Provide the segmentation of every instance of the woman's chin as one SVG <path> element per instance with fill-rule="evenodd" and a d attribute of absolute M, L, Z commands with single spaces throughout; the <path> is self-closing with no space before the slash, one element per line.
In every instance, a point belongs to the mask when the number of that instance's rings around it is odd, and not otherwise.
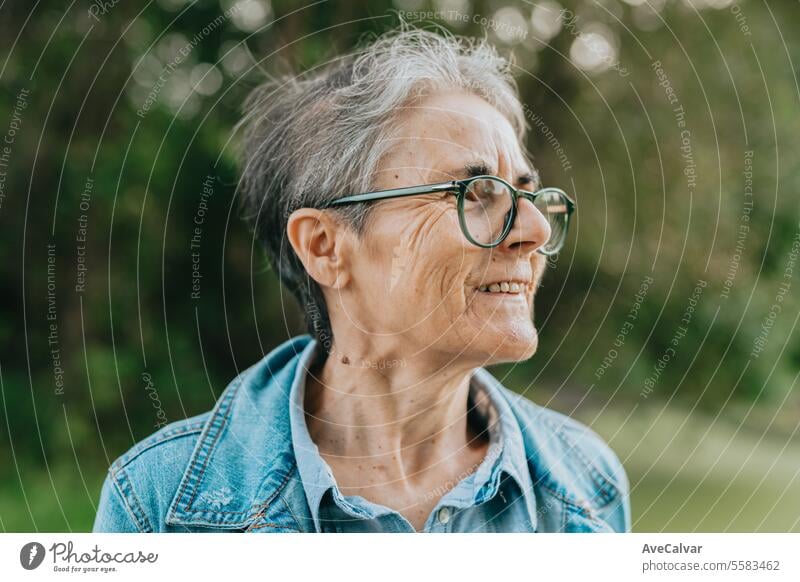
<path fill-rule="evenodd" d="M 520 362 L 531 358 L 536 352 L 538 345 L 538 335 L 533 323 L 529 321 L 522 325 L 513 325 L 503 326 L 489 325 L 475 339 L 472 346 L 475 352 L 480 352 L 486 360 L 482 365 L 488 365 L 507 362 Z"/>
<path fill-rule="evenodd" d="M 532 336 L 524 339 L 520 338 L 513 341 L 507 341 L 496 351 L 495 356 L 499 362 L 521 362 L 530 359 L 536 352 L 538 345 L 538 337 L 534 331 Z"/>

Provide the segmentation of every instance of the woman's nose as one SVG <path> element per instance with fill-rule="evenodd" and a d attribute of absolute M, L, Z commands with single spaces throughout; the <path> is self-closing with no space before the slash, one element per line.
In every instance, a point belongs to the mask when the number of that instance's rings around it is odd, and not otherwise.
<path fill-rule="evenodd" d="M 549 239 L 551 235 L 551 228 L 546 218 L 529 199 L 521 197 L 517 201 L 517 211 L 514 223 L 503 245 L 514 250 L 526 252 L 532 252 L 543 246 Z"/>

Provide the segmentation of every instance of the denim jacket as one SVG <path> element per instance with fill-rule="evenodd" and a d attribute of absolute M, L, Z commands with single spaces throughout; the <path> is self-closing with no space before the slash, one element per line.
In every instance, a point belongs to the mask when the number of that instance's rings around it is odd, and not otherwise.
<path fill-rule="evenodd" d="M 111 465 L 103 487 L 93 531 L 116 532 L 310 532 L 315 530 L 293 452 L 288 395 L 303 351 L 312 348 L 313 339 L 306 335 L 288 340 L 232 381 L 210 412 L 172 423 L 135 445 Z M 622 532 L 630 530 L 629 483 L 618 458 L 598 436 L 583 425 L 563 415 L 537 405 L 501 386 L 483 367 L 477 371 L 505 397 L 521 429 L 535 501 L 534 529 L 538 532 Z"/>

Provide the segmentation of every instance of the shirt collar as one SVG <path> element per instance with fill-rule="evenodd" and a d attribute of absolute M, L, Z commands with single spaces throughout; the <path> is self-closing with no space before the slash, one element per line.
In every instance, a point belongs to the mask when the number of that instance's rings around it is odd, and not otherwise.
<path fill-rule="evenodd" d="M 501 391 L 497 381 L 482 367 L 473 374 L 470 392 L 477 411 L 487 419 L 490 442 L 486 457 L 476 472 L 469 478 L 472 484 L 472 498 L 462 500 L 463 506 L 476 505 L 493 498 L 497 494 L 504 474 L 512 478 L 521 490 L 531 522 L 536 526 L 536 503 L 522 433 L 517 420 Z M 320 506 L 326 493 L 331 491 L 334 502 L 345 512 L 357 518 L 371 518 L 378 515 L 368 509 L 378 507 L 367 502 L 364 507 L 351 504 L 340 492 L 330 468 L 320 454 L 317 445 L 312 441 L 306 425 L 304 410 L 305 387 L 308 370 L 312 366 L 318 351 L 318 343 L 312 339 L 312 345 L 302 353 L 290 391 L 290 424 L 295 460 L 316 530 L 320 532 Z"/>
<path fill-rule="evenodd" d="M 309 346 L 303 353 L 300 359 L 296 373 L 291 386 L 289 398 L 290 402 L 289 410 L 292 444 L 297 467 L 316 530 L 320 531 L 319 509 L 322 499 L 328 490 L 332 490 L 335 496 L 338 490 L 331 470 L 320 454 L 317 446 L 312 440 L 308 431 L 304 411 L 305 389 L 307 375 L 318 351 L 318 344 L 316 340 L 312 340 L 313 347 Z"/>
<path fill-rule="evenodd" d="M 492 475 L 493 479 L 486 482 L 486 492 L 483 496 L 479 490 L 475 502 L 480 503 L 492 497 L 495 493 L 503 474 L 510 476 L 516 483 L 522 494 L 531 524 L 535 530 L 537 523 L 537 513 L 536 500 L 533 483 L 530 472 L 529 463 L 522 431 L 517 418 L 503 393 L 503 387 L 485 368 L 478 368 L 474 374 L 472 380 L 473 384 L 484 390 L 491 405 L 492 415 L 496 415 L 499 431 L 502 435 L 502 453 L 500 457 L 498 470 Z"/>

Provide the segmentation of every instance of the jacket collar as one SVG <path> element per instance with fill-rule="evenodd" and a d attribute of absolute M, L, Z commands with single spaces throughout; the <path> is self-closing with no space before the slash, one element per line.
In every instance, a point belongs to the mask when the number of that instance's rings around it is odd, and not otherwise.
<path fill-rule="evenodd" d="M 290 387 L 295 376 L 301 353 L 312 344 L 310 336 L 304 335 L 286 341 L 259 362 L 239 375 L 231 382 L 217 402 L 199 438 L 167 513 L 166 522 L 171 525 L 247 529 L 257 521 L 267 523 L 274 521 L 276 525 L 297 526 L 297 520 L 291 517 L 291 509 L 283 506 L 278 495 L 293 479 L 297 479 L 291 445 L 288 405 Z"/>

